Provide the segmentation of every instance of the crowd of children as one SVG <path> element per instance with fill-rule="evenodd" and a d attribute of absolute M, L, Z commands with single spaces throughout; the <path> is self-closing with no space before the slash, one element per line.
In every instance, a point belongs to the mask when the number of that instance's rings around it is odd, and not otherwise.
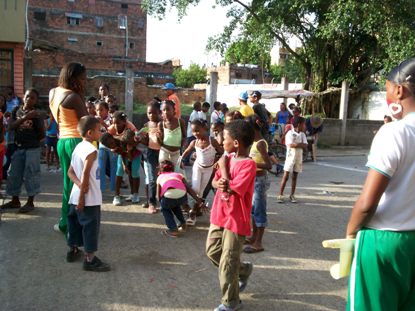
<path fill-rule="evenodd" d="M 18 208 L 22 214 L 34 210 L 34 196 L 40 192 L 40 161 L 42 142 L 44 138 L 47 170 L 56 172 L 62 169 L 64 177 L 64 189 L 61 220 L 54 228 L 66 234 L 69 250 L 66 258 L 69 263 L 84 257 L 83 268 L 89 271 L 109 271 L 111 267 L 96 256 L 98 241 L 102 195 L 109 188 L 114 194 L 112 205 L 121 206 L 125 200 L 135 204 L 140 202 L 139 189 L 143 169 L 145 178 L 145 199 L 142 206 L 152 215 L 160 211 L 164 218 L 167 229 L 162 231 L 166 236 L 176 238 L 196 223 L 196 217 L 210 210 L 210 227 L 205 250 L 209 258 L 219 269 L 219 277 L 223 295 L 221 304 L 215 310 L 222 311 L 236 310 L 240 305 L 239 292 L 244 290 L 254 265 L 248 262 L 239 262 L 241 252 L 254 253 L 264 250 L 262 241 L 267 221 L 267 192 L 269 185 L 267 173 L 272 167 L 268 146 L 269 142 L 270 116 L 264 105 L 260 104 L 261 92 L 255 92 L 249 95 L 245 91 L 239 98 L 242 107 L 241 111 L 229 111 L 224 103 L 214 102 L 212 112 L 208 119 L 209 103 L 195 103 L 187 126 L 177 113 L 177 104 L 172 97 L 163 101 L 156 98 L 147 104 L 147 121 L 141 129 L 136 127 L 118 107 L 108 85 L 102 83 L 97 97 L 90 97 L 80 106 L 80 98 L 84 98 L 85 68 L 73 66 L 80 69 L 74 85 L 65 84 L 65 74 L 57 87 L 50 92 L 50 110 L 46 117 L 34 108 L 40 96 L 35 89 L 29 89 L 25 94 L 23 102 L 12 110 L 6 124 L 8 140 L 15 148 L 8 173 L 6 192 L 12 199 L 1 208 Z M 305 147 L 293 137 L 303 130 L 302 118 L 296 117 L 293 123 L 294 129 L 286 134 L 289 148 L 281 192 L 290 172 L 294 171 L 294 177 L 299 171 L 295 149 Z M 120 196 L 125 174 L 130 185 L 130 195 L 125 198 Z M 27 204 L 21 206 L 19 196 L 23 182 L 28 196 Z M 193 160 L 192 173 L 188 183 L 184 169 L 185 165 L 190 165 Z M 208 194 L 212 189 L 214 193 L 213 203 L 209 209 Z M 0 97 L 0 106 L 6 109 L 6 102 Z M 246 103 L 250 97 L 253 104 L 253 109 Z M 189 206 L 189 194 L 194 200 Z M 169 83 L 167 90 L 172 91 Z"/>

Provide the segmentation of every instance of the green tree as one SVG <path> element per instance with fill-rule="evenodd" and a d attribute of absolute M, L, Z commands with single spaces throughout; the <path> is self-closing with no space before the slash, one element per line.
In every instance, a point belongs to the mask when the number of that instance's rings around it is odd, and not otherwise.
<path fill-rule="evenodd" d="M 279 81 L 283 76 L 287 77 L 289 82 L 303 83 L 304 73 L 303 68 L 299 62 L 296 59 L 290 58 L 286 60 L 284 65 L 271 65 L 269 70 L 271 74 L 274 78 L 274 80 Z"/>
<path fill-rule="evenodd" d="M 199 83 L 203 83 L 207 82 L 207 69 L 196 64 L 191 64 L 188 69 L 183 69 L 181 68 L 174 70 L 173 75 L 175 79 L 177 86 L 182 87 L 189 88 L 193 87 L 194 84 Z"/>
<path fill-rule="evenodd" d="M 255 0 L 243 2 L 242 0 L 217 0 L 220 5 L 229 7 L 228 14 L 230 22 L 221 35 L 211 38 L 208 47 L 224 53 L 234 40 L 238 40 L 238 34 L 251 41 L 276 43 L 285 48 L 303 69 L 305 88 L 320 92 L 330 86 L 338 86 L 345 78 L 358 88 L 366 86 L 373 74 L 383 70 L 387 71 L 394 65 L 405 58 L 415 54 L 415 5 L 414 0 Z M 201 0 L 145 0 L 144 5 L 150 14 L 163 15 L 170 5 L 177 8 L 180 16 L 185 15 L 188 5 L 196 5 Z M 302 49 L 296 50 L 290 47 L 289 40 L 294 37 L 301 41 Z"/>

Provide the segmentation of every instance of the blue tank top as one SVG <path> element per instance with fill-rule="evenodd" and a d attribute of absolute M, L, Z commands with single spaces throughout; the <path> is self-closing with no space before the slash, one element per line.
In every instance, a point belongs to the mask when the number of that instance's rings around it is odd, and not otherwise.
<path fill-rule="evenodd" d="M 49 130 L 46 131 L 46 135 L 48 136 L 55 137 L 57 136 L 57 123 L 54 119 L 52 122 L 52 124 L 50 119 L 49 118 L 47 122 L 49 127 L 50 124 L 50 126 Z"/>
<path fill-rule="evenodd" d="M 279 112 L 278 113 L 278 123 L 281 124 L 287 124 L 289 116 L 289 112 L 287 111 L 283 112 L 281 111 Z"/>

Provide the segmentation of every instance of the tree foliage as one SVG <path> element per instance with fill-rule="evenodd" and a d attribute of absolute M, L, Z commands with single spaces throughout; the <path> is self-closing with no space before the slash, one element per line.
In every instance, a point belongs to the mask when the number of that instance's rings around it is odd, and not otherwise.
<path fill-rule="evenodd" d="M 188 69 L 184 69 L 180 68 L 174 70 L 173 75 L 175 79 L 176 85 L 180 87 L 190 88 L 194 86 L 194 84 L 199 83 L 203 83 L 207 82 L 207 72 L 206 68 L 200 67 L 199 65 L 195 64 L 191 64 Z"/>
<path fill-rule="evenodd" d="M 269 47 L 265 47 L 261 45 L 243 38 L 234 42 L 228 47 L 225 53 L 225 61 L 234 64 L 238 63 L 245 64 L 253 64 L 258 65 L 267 70 L 270 68 L 271 59 L 269 51 Z"/>
<path fill-rule="evenodd" d="M 217 0 L 220 5 L 228 7 L 228 14 L 230 21 L 221 34 L 209 41 L 208 48 L 216 50 L 225 55 L 225 51 L 233 42 L 242 39 L 262 43 L 267 47 L 279 42 L 303 68 L 305 88 L 320 91 L 330 86 L 338 86 L 344 78 L 357 88 L 366 86 L 372 74 L 383 70 L 387 71 L 402 60 L 415 54 L 415 2 L 410 0 L 252 0 Z M 177 7 L 180 17 L 184 15 L 188 6 L 197 5 L 200 0 L 145 0 L 144 5 L 150 14 L 162 16 L 170 6 Z M 294 37 L 301 41 L 302 49 L 295 50 L 289 46 L 289 39 Z"/>
<path fill-rule="evenodd" d="M 274 79 L 274 81 L 280 81 L 283 76 L 287 77 L 289 82 L 296 83 L 303 83 L 304 73 L 303 68 L 299 62 L 296 59 L 292 58 L 288 58 L 290 59 L 286 60 L 284 65 L 271 65 L 269 70 Z"/>

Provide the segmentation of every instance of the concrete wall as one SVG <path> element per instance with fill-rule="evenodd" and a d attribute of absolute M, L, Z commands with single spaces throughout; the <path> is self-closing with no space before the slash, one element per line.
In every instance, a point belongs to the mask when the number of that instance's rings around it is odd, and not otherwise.
<path fill-rule="evenodd" d="M 369 146 L 371 143 L 376 132 L 382 125 L 383 121 L 366 120 L 348 119 L 347 122 L 346 145 L 365 146 Z M 324 126 L 322 134 L 320 135 L 319 142 L 325 145 L 339 145 L 340 143 L 341 120 L 335 119 L 325 119 L 323 125 Z"/>
<path fill-rule="evenodd" d="M 25 42 L 25 11 L 26 1 L 22 0 L 0 0 L 0 41 L 7 42 L 18 42 L 22 43 Z"/>

